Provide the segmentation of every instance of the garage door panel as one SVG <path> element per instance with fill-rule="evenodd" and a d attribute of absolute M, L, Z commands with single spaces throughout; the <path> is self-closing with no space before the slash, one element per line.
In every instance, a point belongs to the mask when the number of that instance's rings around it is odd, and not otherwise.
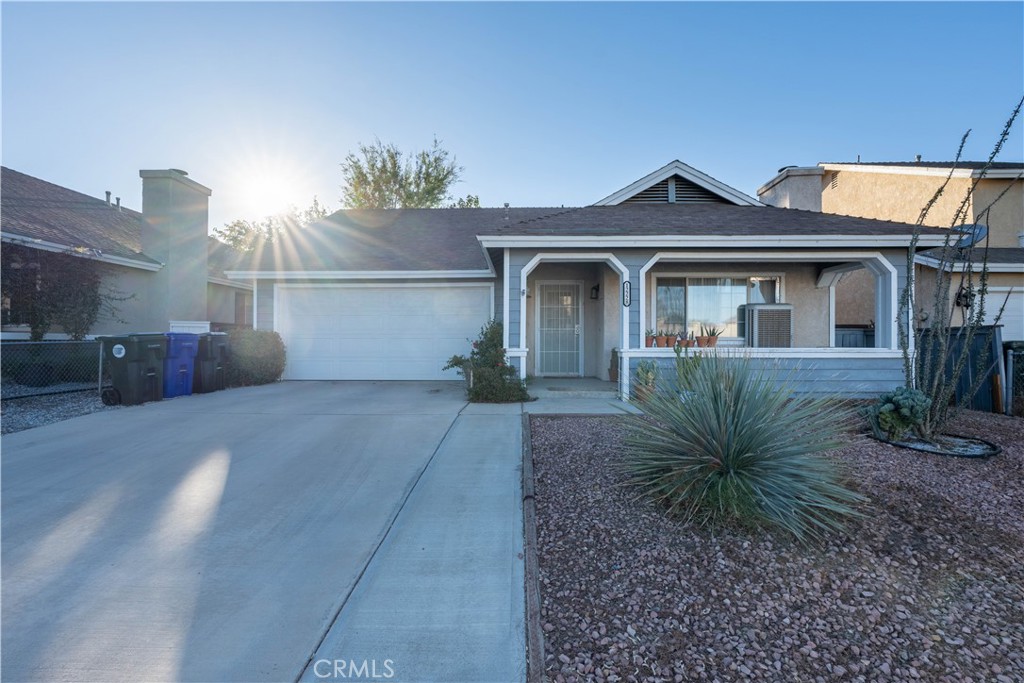
<path fill-rule="evenodd" d="M 285 379 L 459 379 L 455 371 L 442 372 L 441 368 L 452 354 L 468 354 L 470 342 L 489 318 L 492 294 L 490 286 L 401 287 L 290 287 L 280 287 L 277 296 L 277 326 L 289 352 Z"/>

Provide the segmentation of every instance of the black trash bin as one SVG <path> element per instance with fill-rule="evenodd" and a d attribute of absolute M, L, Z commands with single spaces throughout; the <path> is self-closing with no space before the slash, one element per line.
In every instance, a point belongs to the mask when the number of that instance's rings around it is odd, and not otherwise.
<path fill-rule="evenodd" d="M 135 405 L 150 401 L 161 400 L 163 395 L 163 368 L 167 347 L 167 338 L 162 332 L 101 337 L 104 363 L 109 369 L 113 386 L 102 389 L 101 398 L 105 405 Z"/>
<path fill-rule="evenodd" d="M 226 366 L 228 361 L 229 349 L 228 334 L 223 332 L 200 333 L 197 354 L 195 358 L 195 369 L 193 377 L 193 393 L 207 393 L 224 389 L 226 385 Z"/>

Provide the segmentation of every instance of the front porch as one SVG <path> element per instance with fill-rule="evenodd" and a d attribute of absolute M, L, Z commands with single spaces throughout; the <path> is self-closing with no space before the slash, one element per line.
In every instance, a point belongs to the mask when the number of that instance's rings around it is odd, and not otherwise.
<path fill-rule="evenodd" d="M 877 251 L 806 249 L 720 250 L 700 249 L 665 250 L 621 248 L 608 251 L 504 249 L 504 278 L 499 309 L 505 324 L 505 343 L 509 358 L 523 378 L 543 379 L 581 377 L 617 382 L 620 397 L 629 397 L 631 379 L 640 360 L 654 360 L 663 372 L 671 372 L 675 357 L 672 349 L 645 346 L 647 331 L 696 337 L 704 325 L 721 329 L 718 352 L 751 356 L 791 374 L 800 392 L 839 393 L 848 396 L 870 396 L 902 384 L 903 370 L 895 319 L 899 289 L 906 283 L 905 251 L 894 249 Z M 837 344 L 835 288 L 842 274 L 857 269 L 863 269 L 874 277 L 874 348 L 845 348 Z M 772 311 L 776 327 L 764 334 L 765 324 L 752 312 Z"/>

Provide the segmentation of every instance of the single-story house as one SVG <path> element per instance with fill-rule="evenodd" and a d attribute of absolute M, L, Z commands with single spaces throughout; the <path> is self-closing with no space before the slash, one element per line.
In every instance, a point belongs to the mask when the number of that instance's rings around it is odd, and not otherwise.
<path fill-rule="evenodd" d="M 816 166 L 783 168 L 757 191 L 760 200 L 773 206 L 853 216 L 914 223 L 940 187 L 945 189 L 932 205 L 922 225 L 948 229 L 956 225 L 968 234 L 950 237 L 954 246 L 961 240 L 977 240 L 973 253 L 973 270 L 977 274 L 982 256 L 987 256 L 989 273 L 985 320 L 994 323 L 996 313 L 1006 303 L 1000 320 L 1003 340 L 1024 340 L 1024 164 L 1018 162 L 924 161 L 919 158 L 914 161 L 856 162 L 822 162 Z M 956 250 L 943 259 L 942 248 L 920 249 L 916 254 L 916 296 L 919 320 L 930 316 L 940 267 L 953 274 L 949 279 L 949 301 L 956 302 L 966 258 L 971 257 L 970 251 Z M 852 271 L 844 276 L 836 292 L 840 326 L 846 330 L 867 329 L 873 324 L 872 293 L 873 281 L 869 273 Z M 952 324 L 960 326 L 970 309 L 965 306 L 952 306 Z M 962 302 L 975 301 L 969 297 L 960 297 Z"/>
<path fill-rule="evenodd" d="M 647 329 L 677 334 L 699 333 L 702 325 L 724 329 L 719 346 L 795 370 L 801 390 L 869 396 L 903 383 L 896 319 L 898 294 L 907 281 L 907 253 L 913 225 L 770 207 L 680 161 L 674 161 L 590 206 L 571 208 L 344 210 L 255 250 L 247 266 L 227 271 L 228 278 L 254 286 L 255 327 L 280 332 L 289 350 L 285 379 L 455 379 L 454 372 L 441 370 L 450 355 L 468 352 L 470 342 L 489 318 L 503 321 L 507 355 L 522 376 L 618 377 L 622 394 L 628 395 L 630 379 L 640 360 L 653 359 L 668 368 L 674 357 L 672 349 L 645 346 Z M 844 272 L 864 268 L 876 282 L 872 304 L 877 328 L 873 348 L 837 348 L 834 286 Z M 941 245 L 941 230 L 925 229 L 921 246 Z"/>
<path fill-rule="evenodd" d="M 5 286 L 2 309 L 2 339 L 28 339 L 26 302 L 18 299 L 18 278 L 36 278 L 33 260 L 35 253 L 53 252 L 96 261 L 102 267 L 102 289 L 119 299 L 117 317 L 101 314 L 89 334 L 118 334 L 130 332 L 201 331 L 251 325 L 252 283 L 229 279 L 224 272 L 236 267 L 242 254 L 208 235 L 208 202 L 211 191 L 177 169 L 140 171 L 143 187 L 143 207 L 141 213 L 122 206 L 119 200 L 99 199 L 5 167 L 0 178 L 0 230 L 4 251 Z M 60 329 L 53 329 L 47 339 L 66 338 Z"/>

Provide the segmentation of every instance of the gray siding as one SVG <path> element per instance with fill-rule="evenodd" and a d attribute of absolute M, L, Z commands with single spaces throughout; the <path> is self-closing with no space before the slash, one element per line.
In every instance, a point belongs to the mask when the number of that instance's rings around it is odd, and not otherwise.
<path fill-rule="evenodd" d="M 273 330 L 274 302 L 274 281 L 262 280 L 257 282 L 256 291 L 256 312 L 255 329 L 264 330 Z"/>
<path fill-rule="evenodd" d="M 784 358 L 777 359 L 765 358 L 754 358 L 751 363 L 758 368 L 766 367 L 776 369 L 778 379 L 788 382 L 796 393 L 816 395 L 820 396 L 838 394 L 845 398 L 872 398 L 884 392 L 904 385 L 903 367 L 901 358 L 842 358 L 812 359 Z M 674 359 L 656 359 L 660 376 L 675 378 Z M 630 365 L 631 377 L 635 375 L 636 367 L 640 360 L 632 357 Z"/>

